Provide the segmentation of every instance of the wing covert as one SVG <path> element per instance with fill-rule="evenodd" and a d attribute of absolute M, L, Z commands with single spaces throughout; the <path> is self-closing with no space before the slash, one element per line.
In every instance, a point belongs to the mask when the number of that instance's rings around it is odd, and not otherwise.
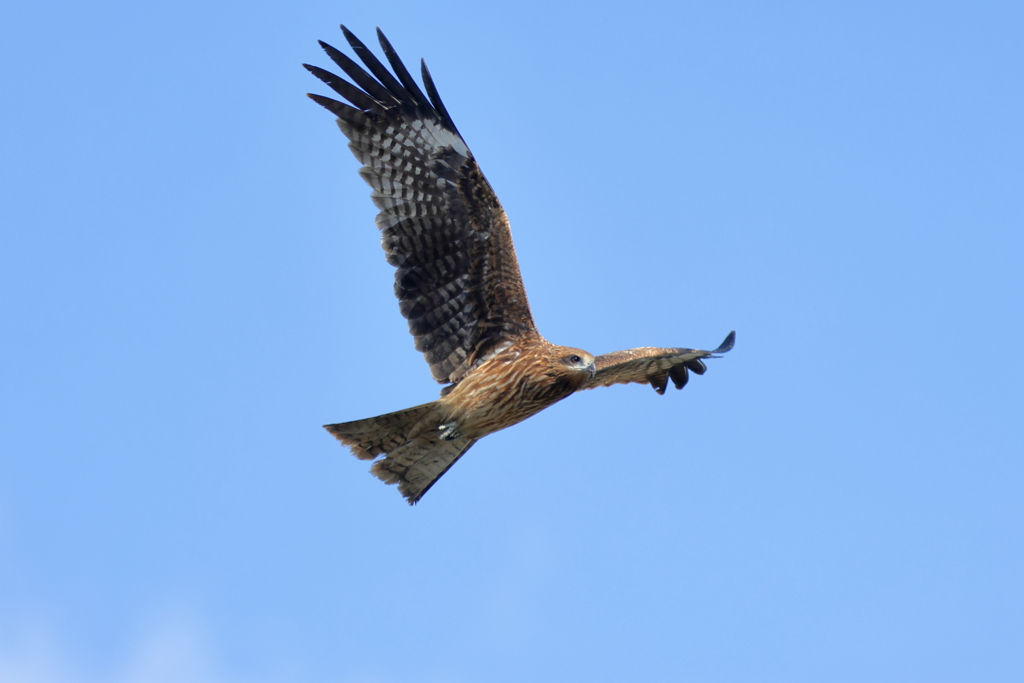
<path fill-rule="evenodd" d="M 514 251 L 508 219 L 500 203 L 447 112 L 424 62 L 422 76 L 427 95 L 419 88 L 380 29 L 377 35 L 395 76 L 343 25 L 345 37 L 365 68 L 324 42 L 322 48 L 352 82 L 318 67 L 303 65 L 350 104 L 313 94 L 308 97 L 334 113 L 354 155 L 363 165 L 358 174 L 372 187 L 371 199 L 380 211 L 376 220 L 387 261 L 395 267 L 395 292 L 416 342 L 438 383 L 456 382 L 486 358 L 488 353 L 504 341 L 517 336 L 536 333 Z"/>

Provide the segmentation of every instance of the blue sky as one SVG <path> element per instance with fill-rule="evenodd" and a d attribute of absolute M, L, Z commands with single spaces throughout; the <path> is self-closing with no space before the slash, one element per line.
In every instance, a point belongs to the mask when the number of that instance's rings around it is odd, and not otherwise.
<path fill-rule="evenodd" d="M 5 106 L 0 107 L 0 426 L 0 679 L 31 683 L 519 681 L 1010 681 L 1024 676 L 1024 504 L 1022 500 L 1024 133 L 1022 7 L 1014 2 L 678 3 L 657 4 L 400 2 L 382 4 L 12 4 L 0 24 Z M 438 391 L 397 310 L 366 187 L 330 116 L 302 95 L 327 92 L 299 63 L 329 64 L 315 40 L 343 45 L 339 21 L 369 42 L 380 25 L 409 65 L 425 57 L 448 108 L 509 213 L 534 316 L 548 339 L 597 353 L 644 345 L 711 347 L 736 328 L 737 348 L 678 393 L 634 385 L 585 393 L 481 442 L 412 509 L 319 427 L 428 402 Z"/>

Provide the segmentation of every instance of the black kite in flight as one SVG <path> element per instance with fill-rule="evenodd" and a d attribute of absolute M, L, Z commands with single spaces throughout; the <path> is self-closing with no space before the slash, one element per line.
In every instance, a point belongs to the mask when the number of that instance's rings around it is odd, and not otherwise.
<path fill-rule="evenodd" d="M 424 62 L 422 68 L 424 95 L 380 30 L 377 35 L 394 75 L 344 26 L 340 27 L 365 69 L 330 45 L 319 43 L 353 83 L 322 69 L 303 65 L 351 104 L 312 94 L 311 98 L 334 114 L 356 157 L 363 166 L 358 173 L 373 189 L 371 198 L 380 211 L 376 219 L 387 261 L 395 267 L 395 292 L 418 349 L 423 353 L 435 380 L 446 385 L 437 401 L 378 417 L 324 426 L 360 459 L 378 459 L 370 471 L 388 484 L 398 483 L 401 494 L 413 505 L 480 438 L 515 424 L 580 390 L 621 383 L 649 384 L 662 395 L 670 378 L 678 390 L 688 381 L 688 370 L 701 375 L 707 370 L 702 360 L 729 351 L 734 345 L 734 332 L 714 351 L 679 348 L 637 348 L 596 356 L 580 349 L 554 345 L 542 337 L 534 323 L 518 267 L 507 216 L 443 104 Z"/>

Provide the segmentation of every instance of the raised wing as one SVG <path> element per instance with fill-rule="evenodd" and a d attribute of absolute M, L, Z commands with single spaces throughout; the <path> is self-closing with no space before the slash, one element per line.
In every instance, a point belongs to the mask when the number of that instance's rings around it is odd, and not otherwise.
<path fill-rule="evenodd" d="M 706 370 L 706 366 L 701 359 L 715 357 L 732 349 L 735 342 L 734 330 L 726 338 L 720 346 L 713 351 L 677 348 L 663 348 L 645 347 L 613 352 L 595 357 L 596 374 L 580 390 L 625 383 L 649 384 L 660 394 L 664 394 L 670 378 L 677 389 L 683 389 L 689 378 L 689 370 L 701 376 Z"/>
<path fill-rule="evenodd" d="M 317 94 L 308 96 L 337 116 L 337 124 L 350 141 L 349 147 L 363 165 L 359 173 L 373 189 L 371 198 L 380 211 L 376 221 L 388 262 L 396 267 L 395 292 L 416 342 L 438 383 L 457 382 L 487 357 L 488 352 L 504 341 L 520 335 L 536 333 L 516 259 L 507 216 L 440 99 L 424 62 L 421 69 L 427 95 L 423 94 L 379 28 L 377 34 L 394 75 L 343 25 L 341 30 L 366 69 L 326 43 L 320 43 L 328 55 L 355 84 L 317 67 L 303 65 L 353 106 Z"/>

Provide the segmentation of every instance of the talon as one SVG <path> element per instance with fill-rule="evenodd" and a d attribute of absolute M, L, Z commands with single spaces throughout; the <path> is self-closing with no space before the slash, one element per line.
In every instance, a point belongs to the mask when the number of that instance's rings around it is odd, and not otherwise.
<path fill-rule="evenodd" d="M 447 441 L 451 441 L 458 438 L 462 435 L 457 429 L 457 424 L 455 421 L 441 424 L 438 428 L 440 432 L 440 439 Z"/>

